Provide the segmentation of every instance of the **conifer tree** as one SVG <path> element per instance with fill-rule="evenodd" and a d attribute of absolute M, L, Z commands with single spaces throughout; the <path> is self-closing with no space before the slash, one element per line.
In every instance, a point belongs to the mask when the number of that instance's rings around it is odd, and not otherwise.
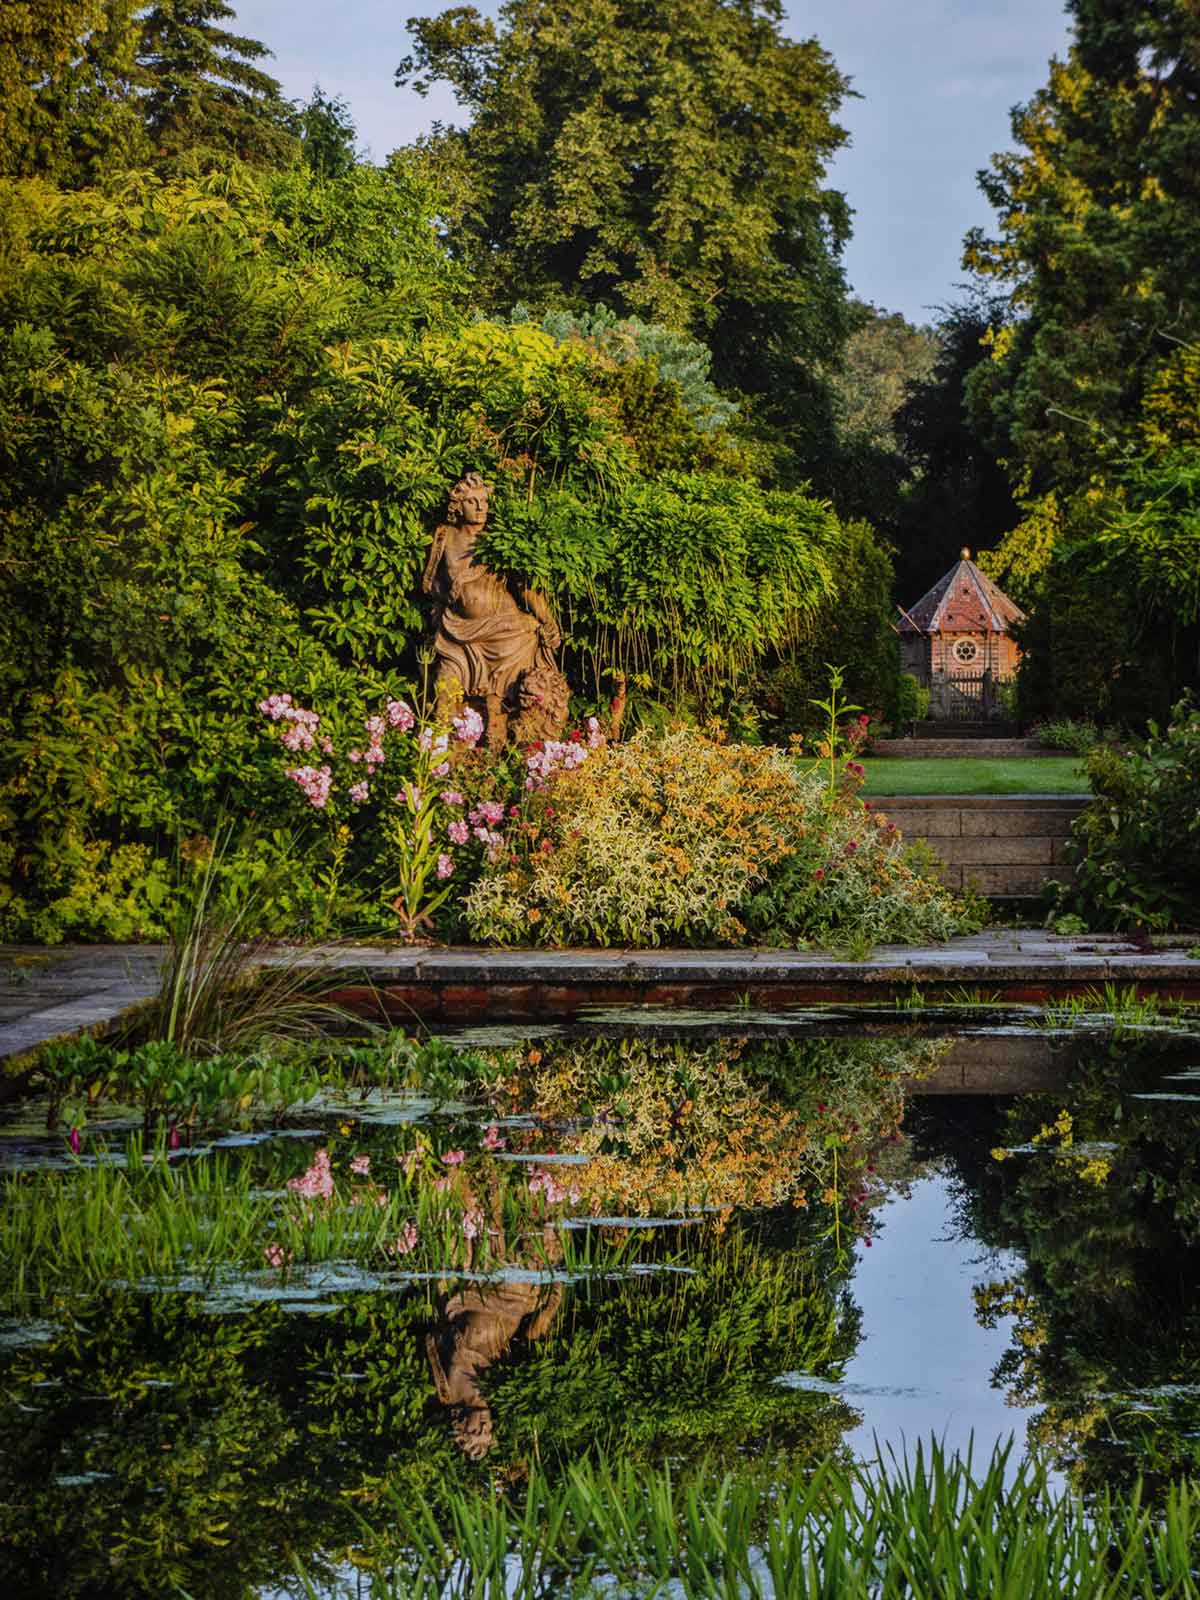
<path fill-rule="evenodd" d="M 286 159 L 295 152 L 294 112 L 282 96 L 280 83 L 255 64 L 272 54 L 261 42 L 226 31 L 220 24 L 235 16 L 233 8 L 223 0 L 157 0 L 142 20 L 137 69 L 146 125 L 155 154 L 171 157 L 193 148 L 206 148 L 264 164 Z"/>

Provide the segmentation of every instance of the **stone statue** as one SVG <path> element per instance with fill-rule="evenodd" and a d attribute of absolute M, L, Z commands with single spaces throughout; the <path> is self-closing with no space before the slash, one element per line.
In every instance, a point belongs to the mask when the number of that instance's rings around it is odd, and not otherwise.
<path fill-rule="evenodd" d="M 454 713 L 463 698 L 483 701 L 487 744 L 496 750 L 504 745 L 510 734 L 521 744 L 560 735 L 568 712 L 568 688 L 554 658 L 561 641 L 560 631 L 545 596 L 521 582 L 497 576 L 474 557 L 475 542 L 486 523 L 491 490 L 478 473 L 469 473 L 454 486 L 448 501 L 447 520 L 436 529 L 421 587 L 436 601 L 436 641 L 439 710 L 444 718 Z"/>

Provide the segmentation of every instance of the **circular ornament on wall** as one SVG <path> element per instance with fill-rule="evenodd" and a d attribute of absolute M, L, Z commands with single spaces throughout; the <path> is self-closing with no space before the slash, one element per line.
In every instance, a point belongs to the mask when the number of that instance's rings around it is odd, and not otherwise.
<path fill-rule="evenodd" d="M 979 651 L 977 643 L 970 639 L 961 639 L 955 642 L 952 652 L 956 661 L 961 664 L 971 664 L 977 659 Z"/>

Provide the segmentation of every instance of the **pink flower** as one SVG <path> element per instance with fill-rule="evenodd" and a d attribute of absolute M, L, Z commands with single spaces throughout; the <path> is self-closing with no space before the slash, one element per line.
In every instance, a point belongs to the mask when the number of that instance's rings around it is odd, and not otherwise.
<path fill-rule="evenodd" d="M 443 761 L 433 768 L 433 776 L 437 778 L 444 778 L 451 770 L 449 761 Z"/>
<path fill-rule="evenodd" d="M 418 1231 L 414 1222 L 410 1219 L 404 1226 L 391 1247 L 391 1252 L 397 1256 L 411 1253 L 418 1241 Z"/>
<path fill-rule="evenodd" d="M 481 1143 L 484 1149 L 491 1151 L 498 1151 L 506 1148 L 507 1142 L 505 1138 L 499 1134 L 497 1125 L 493 1124 L 486 1129 Z"/>
<path fill-rule="evenodd" d="M 855 853 L 859 847 L 858 842 L 854 840 L 850 840 L 845 847 L 845 853 L 851 855 Z"/>
<path fill-rule="evenodd" d="M 354 804 L 362 804 L 369 798 L 369 784 L 365 779 L 349 787 L 348 791 L 349 797 Z"/>
<path fill-rule="evenodd" d="M 442 1155 L 441 1159 L 445 1165 L 452 1167 L 460 1165 L 463 1161 L 465 1157 L 465 1151 L 462 1149 L 457 1149 L 446 1152 Z"/>
<path fill-rule="evenodd" d="M 824 879 L 825 875 L 824 869 L 817 868 L 812 875 L 815 880 L 820 881 Z"/>
<path fill-rule="evenodd" d="M 361 1154 L 350 1161 L 350 1171 L 355 1174 L 365 1176 L 369 1174 L 371 1162 L 369 1154 Z"/>
<path fill-rule="evenodd" d="M 448 749 L 449 741 L 448 735 L 444 734 L 435 735 L 431 728 L 424 728 L 419 735 L 418 742 L 421 751 L 442 755 Z"/>
<path fill-rule="evenodd" d="M 568 1198 L 568 1190 L 558 1183 L 553 1174 L 548 1169 L 535 1169 L 528 1182 L 529 1193 L 533 1194 L 542 1193 L 549 1204 L 557 1204 Z"/>
<path fill-rule="evenodd" d="M 317 1151 L 312 1166 L 300 1177 L 288 1181 L 288 1188 L 307 1197 L 331 1198 L 334 1188 L 329 1153 L 323 1148 Z"/>
<path fill-rule="evenodd" d="M 570 770 L 583 764 L 588 758 L 589 748 L 579 740 L 557 741 L 549 740 L 532 745 L 526 759 L 527 772 L 526 789 L 541 789 L 556 772 Z"/>
<path fill-rule="evenodd" d="M 449 823 L 447 830 L 448 837 L 453 844 L 460 845 L 465 844 L 470 836 L 470 830 L 466 822 L 459 819 Z"/>
<path fill-rule="evenodd" d="M 313 736 L 308 727 L 301 723 L 296 722 L 281 735 L 281 741 L 285 748 L 294 752 L 308 751 L 313 748 L 315 741 Z"/>
<path fill-rule="evenodd" d="M 332 786 L 332 770 L 326 765 L 319 768 L 308 766 L 285 770 L 285 775 L 297 783 L 313 808 L 322 809 L 326 806 Z"/>
<path fill-rule="evenodd" d="M 452 719 L 452 725 L 456 738 L 471 747 L 477 744 L 484 731 L 483 717 L 474 708 L 465 707 L 460 715 Z"/>
<path fill-rule="evenodd" d="M 453 859 L 443 851 L 438 857 L 436 868 L 436 875 L 439 880 L 446 880 L 453 874 L 454 868 Z"/>
<path fill-rule="evenodd" d="M 587 741 L 590 748 L 597 748 L 605 742 L 598 719 L 594 716 L 589 716 L 587 723 L 588 734 Z"/>
<path fill-rule="evenodd" d="M 462 1227 L 464 1235 L 468 1241 L 474 1240 L 481 1230 L 485 1219 L 484 1214 L 475 1208 L 467 1211 L 464 1217 Z"/>
<path fill-rule="evenodd" d="M 442 791 L 439 798 L 444 805 L 451 806 L 461 807 L 465 805 L 465 798 L 462 793 L 456 790 Z"/>
<path fill-rule="evenodd" d="M 348 760 L 353 764 L 357 764 L 362 761 L 363 757 L 361 750 L 353 748 L 348 751 Z"/>
<path fill-rule="evenodd" d="M 405 803 L 414 815 L 420 810 L 422 795 L 420 787 L 411 783 L 405 783 L 403 790 L 396 795 L 396 801 Z"/>
<path fill-rule="evenodd" d="M 279 720 L 286 715 L 293 702 L 291 694 L 273 694 L 259 702 L 259 709 L 272 720 Z"/>
<path fill-rule="evenodd" d="M 447 1177 L 442 1177 L 433 1181 L 431 1188 L 436 1192 L 444 1192 L 448 1190 L 450 1186 L 450 1179 Z"/>
<path fill-rule="evenodd" d="M 265 1248 L 264 1255 L 267 1265 L 277 1271 L 290 1262 L 292 1258 L 291 1253 L 286 1251 L 280 1243 L 272 1243 Z"/>
<path fill-rule="evenodd" d="M 387 719 L 391 726 L 403 732 L 410 731 L 415 724 L 416 718 L 411 708 L 402 700 L 389 700 L 386 707 Z"/>
<path fill-rule="evenodd" d="M 402 1155 L 397 1154 L 396 1159 L 406 1179 L 410 1178 L 420 1158 L 420 1152 L 414 1149 Z"/>
<path fill-rule="evenodd" d="M 72 1128 L 68 1138 L 68 1144 L 72 1153 L 76 1155 L 80 1154 L 81 1144 L 81 1137 L 78 1128 Z"/>

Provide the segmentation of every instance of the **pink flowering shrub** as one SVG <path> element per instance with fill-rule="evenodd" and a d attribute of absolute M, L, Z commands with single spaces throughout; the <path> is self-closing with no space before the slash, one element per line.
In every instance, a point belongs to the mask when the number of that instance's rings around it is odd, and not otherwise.
<path fill-rule="evenodd" d="M 485 724 L 477 711 L 465 706 L 446 728 L 422 721 L 405 699 L 389 698 L 381 711 L 363 717 L 360 737 L 340 740 L 327 728 L 319 712 L 298 704 L 290 693 L 278 691 L 258 702 L 261 714 L 274 728 L 283 751 L 319 751 L 324 759 L 300 765 L 284 764 L 281 770 L 310 810 L 325 815 L 334 834 L 331 844 L 330 898 L 339 890 L 342 866 L 351 855 L 375 877 L 386 920 L 408 939 L 427 931 L 453 896 L 460 896 L 480 867 L 502 849 L 511 801 L 531 770 L 522 766 L 507 785 L 503 765 L 478 748 Z M 497 782 L 505 785 L 503 799 L 494 798 Z"/>

